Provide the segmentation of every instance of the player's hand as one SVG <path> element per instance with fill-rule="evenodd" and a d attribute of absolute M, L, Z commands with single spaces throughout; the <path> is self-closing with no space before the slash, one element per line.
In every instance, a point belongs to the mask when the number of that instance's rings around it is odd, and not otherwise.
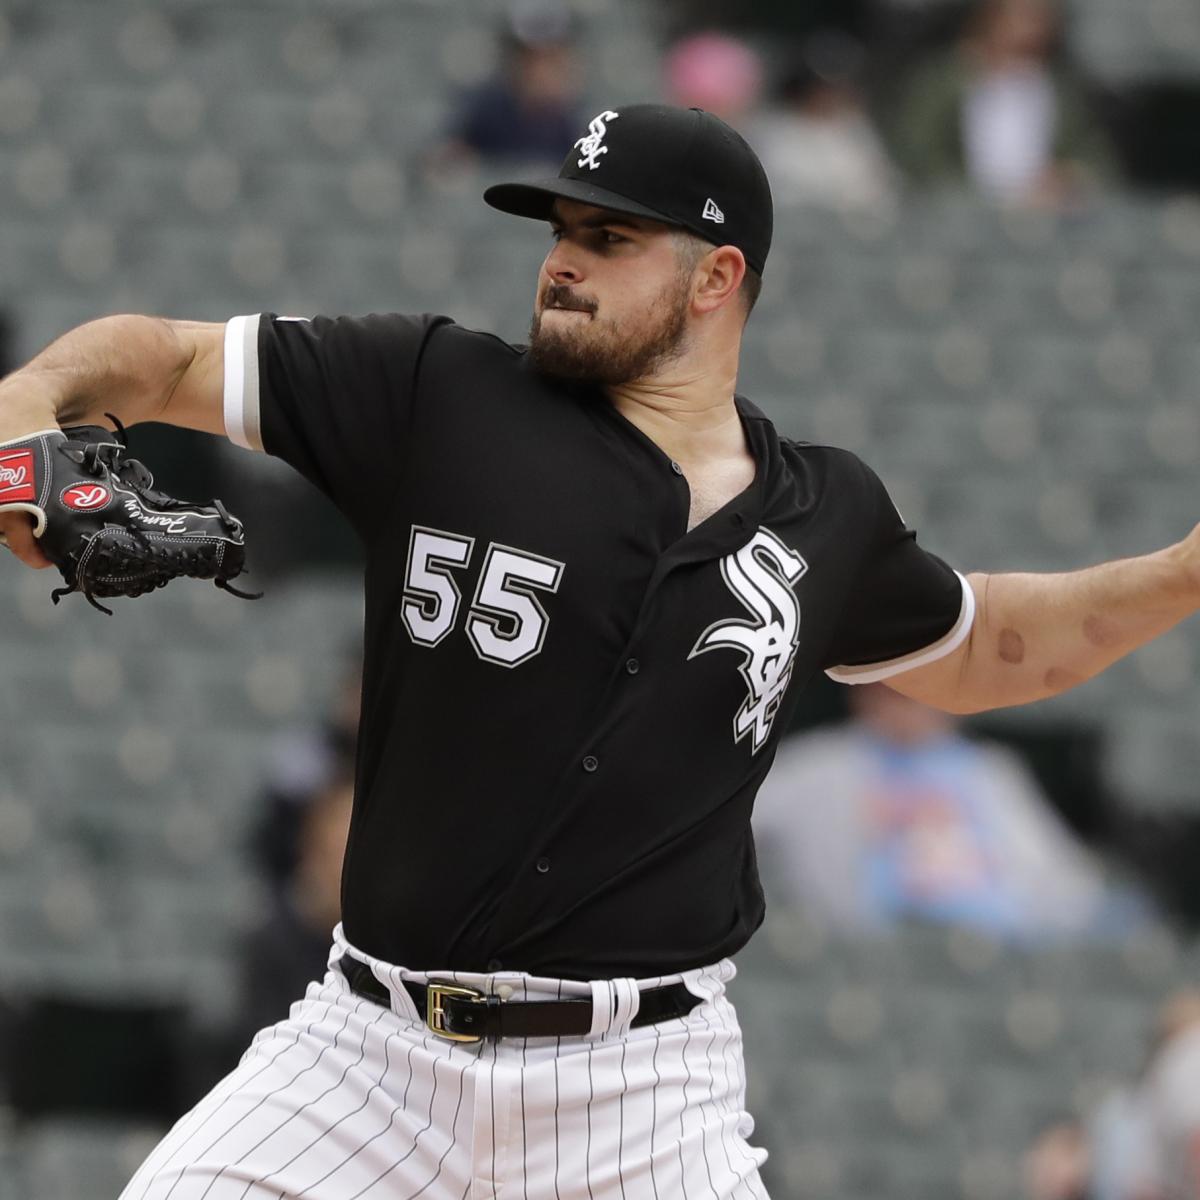
<path fill-rule="evenodd" d="M 0 384 L 0 456 L 4 455 L 4 447 L 26 439 L 39 430 L 58 428 L 55 404 L 45 386 L 29 380 L 21 371 L 6 377 Z M 15 493 L 26 480 L 15 474 L 15 465 L 9 462 L 10 471 L 0 470 L 0 537 L 17 559 L 29 567 L 44 569 L 53 565 L 34 537 L 34 514 L 16 507 L 5 511 L 5 500 L 28 501 L 29 496 Z"/>
<path fill-rule="evenodd" d="M 8 548 L 21 562 L 30 567 L 41 569 L 47 568 L 53 565 L 43 552 L 33 534 L 33 520 L 27 513 L 0 513 L 0 536 L 6 540 Z"/>

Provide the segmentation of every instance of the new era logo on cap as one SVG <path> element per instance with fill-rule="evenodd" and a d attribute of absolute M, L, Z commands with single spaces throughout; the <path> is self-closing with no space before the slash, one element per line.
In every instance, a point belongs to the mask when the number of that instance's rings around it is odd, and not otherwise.
<path fill-rule="evenodd" d="M 725 221 L 725 215 L 718 205 L 711 198 L 707 198 L 702 215 L 702 219 L 709 220 L 722 225 Z"/>

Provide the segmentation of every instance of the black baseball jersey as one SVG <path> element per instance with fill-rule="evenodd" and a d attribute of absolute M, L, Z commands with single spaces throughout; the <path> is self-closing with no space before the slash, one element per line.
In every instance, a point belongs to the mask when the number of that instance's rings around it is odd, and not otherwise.
<path fill-rule="evenodd" d="M 761 921 L 764 909 L 750 829 L 751 807 L 798 692 L 817 670 L 849 682 L 881 678 L 947 653 L 966 637 L 974 610 L 966 580 L 916 544 L 874 473 L 848 451 L 785 440 L 751 403 L 735 401 L 758 469 L 751 487 L 688 532 L 689 489 L 680 469 L 593 386 L 548 379 L 534 371 L 523 349 L 432 315 L 296 320 L 265 315 L 234 318 L 226 333 L 225 427 L 233 441 L 280 456 L 327 493 L 353 523 L 367 548 L 364 683 L 355 804 L 343 879 L 343 921 L 350 942 L 379 958 L 421 969 L 516 970 L 572 978 L 655 975 L 706 965 L 741 948 Z"/>

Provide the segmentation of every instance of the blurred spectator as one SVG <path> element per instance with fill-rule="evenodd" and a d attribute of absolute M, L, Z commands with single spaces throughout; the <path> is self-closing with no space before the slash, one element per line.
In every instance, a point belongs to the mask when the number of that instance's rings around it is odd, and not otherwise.
<path fill-rule="evenodd" d="M 806 40 L 796 62 L 784 77 L 776 101 L 753 126 L 751 138 L 765 165 L 777 202 L 805 203 L 838 208 L 878 207 L 893 198 L 893 174 L 887 155 L 866 113 L 859 85 L 863 55 L 862 47 L 844 34 L 828 31 Z"/>
<path fill-rule="evenodd" d="M 1063 1120 L 1048 1127 L 1038 1136 L 1024 1159 L 1025 1193 L 1027 1200 L 1093 1200 L 1089 1191 L 1090 1169 L 1090 1154 L 1086 1130 L 1075 1120 Z"/>
<path fill-rule="evenodd" d="M 669 103 L 683 107 L 699 107 L 714 114 L 736 128 L 744 128 L 761 95 L 763 76 L 762 65 L 756 52 L 742 41 L 728 34 L 713 31 L 689 35 L 677 42 L 668 50 L 664 62 L 664 79 Z"/>
<path fill-rule="evenodd" d="M 769 894 L 808 906 L 830 923 L 849 931 L 872 932 L 905 918 L 972 927 L 990 934 L 1020 939 L 1059 934 L 1116 931 L 1136 919 L 1138 905 L 1107 890 L 1100 872 L 1058 819 L 1022 763 L 1004 748 L 965 739 L 949 715 L 909 700 L 879 683 L 852 688 L 853 719 L 842 726 L 796 737 L 784 744 L 756 802 L 754 823 Z"/>
<path fill-rule="evenodd" d="M 264 795 L 261 804 L 262 815 L 251 840 L 258 867 L 274 890 L 287 889 L 296 867 L 306 811 L 314 794 L 332 785 L 337 779 L 353 771 L 361 703 L 361 653 L 357 643 L 347 651 L 344 670 L 329 712 L 319 723 L 291 728 L 274 737 L 266 751 Z"/>
<path fill-rule="evenodd" d="M 335 778 L 313 796 L 302 814 L 294 867 L 284 887 L 273 893 L 270 909 L 262 924 L 245 941 L 241 964 L 241 1008 L 236 1022 L 245 1042 L 258 1030 L 285 1018 L 292 1003 L 304 994 L 307 983 L 324 975 L 333 930 L 340 918 L 340 881 L 353 801 L 353 780 L 348 771 Z"/>
<path fill-rule="evenodd" d="M 263 766 L 264 786 L 258 821 L 251 834 L 250 849 L 254 865 L 266 886 L 266 897 L 256 925 L 241 944 L 238 960 L 240 983 L 234 1014 L 218 1029 L 190 1029 L 184 1059 L 184 1088 L 191 1102 L 208 1092 L 236 1063 L 257 1030 L 284 1018 L 309 981 L 323 977 L 333 929 L 340 917 L 340 877 L 352 800 L 357 736 L 361 703 L 361 643 L 347 644 L 342 672 L 327 713 L 318 721 L 284 730 L 269 741 Z"/>
<path fill-rule="evenodd" d="M 1088 1124 L 1091 1170 L 1089 1200 L 1158 1200 L 1152 1132 L 1142 1087 L 1139 1083 L 1119 1085 L 1109 1091 L 1091 1114 Z"/>
<path fill-rule="evenodd" d="M 1181 991 L 1168 998 L 1159 1016 L 1158 1047 L 1145 1078 L 1143 1090 L 1157 1176 L 1154 1181 L 1157 1190 L 1150 1193 L 1157 1200 L 1200 1200 L 1200 987 Z"/>
<path fill-rule="evenodd" d="M 500 36 L 501 66 L 497 76 L 466 96 L 431 167 L 448 171 L 483 160 L 514 160 L 558 166 L 577 136 L 580 123 L 578 101 L 583 69 L 576 52 L 574 20 L 568 8 L 539 0 L 524 0 L 511 6 Z"/>
<path fill-rule="evenodd" d="M 1138 1079 L 1111 1090 L 1091 1115 L 1088 1128 L 1092 1169 L 1089 1200 L 1200 1200 L 1200 988 L 1187 988 L 1168 996 L 1159 1011 L 1148 1063 Z"/>
<path fill-rule="evenodd" d="M 1090 115 L 1083 92 L 1064 65 L 1062 20 L 1055 0 L 983 0 L 975 8 L 958 46 L 917 73 L 899 113 L 896 148 L 899 159 L 915 182 L 926 185 L 967 181 L 981 192 L 998 200 L 1056 204 L 1068 201 L 1091 179 L 1106 174 L 1110 164 L 1104 137 Z"/>

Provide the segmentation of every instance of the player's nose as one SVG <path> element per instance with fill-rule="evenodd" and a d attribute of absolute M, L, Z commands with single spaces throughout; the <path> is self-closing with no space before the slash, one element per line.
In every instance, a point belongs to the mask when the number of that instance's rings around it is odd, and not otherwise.
<path fill-rule="evenodd" d="M 553 282 L 561 284 L 579 283 L 583 280 L 584 274 L 577 255 L 572 252 L 571 248 L 560 241 L 553 246 L 544 262 L 544 270 Z"/>

